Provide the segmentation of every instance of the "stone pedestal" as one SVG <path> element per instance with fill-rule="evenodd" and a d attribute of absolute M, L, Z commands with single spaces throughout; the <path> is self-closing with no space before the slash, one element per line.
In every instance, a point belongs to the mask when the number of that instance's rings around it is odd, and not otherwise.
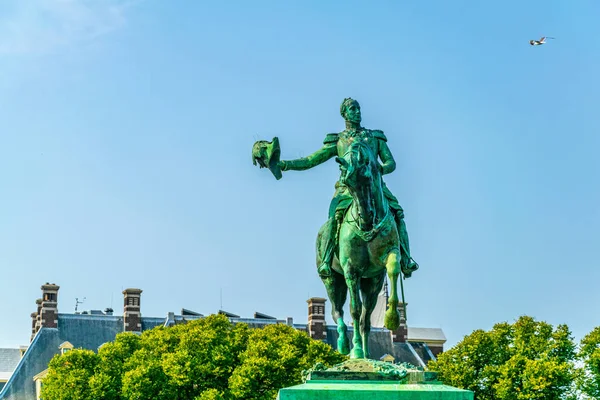
<path fill-rule="evenodd" d="M 427 372 L 405 366 L 401 366 L 370 360 L 351 360 L 329 369 L 317 367 L 308 373 L 306 383 L 279 390 L 278 400 L 311 400 L 315 399 L 326 400 L 417 400 L 474 400 L 473 392 L 444 385 L 436 380 L 438 374 L 431 372 Z"/>

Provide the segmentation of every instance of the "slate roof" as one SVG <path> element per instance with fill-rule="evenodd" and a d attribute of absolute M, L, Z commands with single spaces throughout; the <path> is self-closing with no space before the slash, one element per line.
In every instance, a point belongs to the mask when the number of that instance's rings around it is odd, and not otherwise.
<path fill-rule="evenodd" d="M 167 318 L 164 322 L 163 326 L 169 326 L 187 323 L 187 322 L 199 319 L 202 317 L 190 316 L 174 316 L 174 318 L 172 319 Z"/>
<path fill-rule="evenodd" d="M 412 342 L 411 345 L 419 357 L 423 362 L 426 366 L 430 360 L 435 359 L 434 355 L 433 354 L 426 343 L 416 342 Z"/>
<path fill-rule="evenodd" d="M 415 328 L 408 326 L 408 341 L 421 342 L 429 342 L 433 341 L 446 342 L 446 338 L 444 334 L 442 329 L 438 328 Z"/>
<path fill-rule="evenodd" d="M 0 348 L 0 379 L 7 379 L 14 370 L 18 364 L 21 357 L 20 349 L 16 348 Z"/>
<path fill-rule="evenodd" d="M 417 353 L 413 350 L 411 343 L 403 343 L 397 342 L 392 344 L 393 348 L 393 353 L 389 353 L 395 356 L 395 363 L 400 363 L 405 362 L 413 365 L 417 367 L 423 367 L 424 361 L 419 358 Z"/>
<path fill-rule="evenodd" d="M 58 350 L 58 346 L 65 340 L 60 340 L 57 328 L 43 328 L 37 333 L 29 347 L 25 353 L 11 377 L 0 393 L 0 399 L 7 400 L 28 400 L 36 398 L 35 385 L 33 379 L 35 375 L 47 368 L 48 363 Z"/>
<path fill-rule="evenodd" d="M 17 366 L 21 358 L 21 353 L 20 349 L 16 348 L 0 348 L 0 391 L 2 390 L 6 383 L 10 378 L 14 370 Z"/>

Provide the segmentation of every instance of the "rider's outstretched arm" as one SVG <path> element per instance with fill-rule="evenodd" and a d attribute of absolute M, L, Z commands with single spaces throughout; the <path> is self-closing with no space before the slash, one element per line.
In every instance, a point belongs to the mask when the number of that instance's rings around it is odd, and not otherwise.
<path fill-rule="evenodd" d="M 386 142 L 384 141 L 379 141 L 380 148 L 379 149 L 379 156 L 382 162 L 382 174 L 388 174 L 392 172 L 396 169 L 396 163 L 390 150 Z"/>
<path fill-rule="evenodd" d="M 300 171 L 309 169 L 321 164 L 333 157 L 337 155 L 337 147 L 335 143 L 326 144 L 320 149 L 315 152 L 309 156 L 294 160 L 287 161 L 281 160 L 279 164 L 283 172 L 284 171 L 293 170 Z"/>

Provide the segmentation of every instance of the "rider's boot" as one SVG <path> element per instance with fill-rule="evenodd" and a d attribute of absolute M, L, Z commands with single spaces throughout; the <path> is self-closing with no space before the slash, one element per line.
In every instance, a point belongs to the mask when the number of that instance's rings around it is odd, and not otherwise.
<path fill-rule="evenodd" d="M 334 253 L 335 246 L 338 241 L 339 227 L 340 225 L 341 213 L 337 212 L 336 213 L 330 225 L 330 231 L 328 232 L 325 250 L 322 262 L 318 267 L 318 273 L 321 278 L 326 278 L 331 276 L 331 269 Z"/>
<path fill-rule="evenodd" d="M 411 277 L 412 273 L 417 270 L 419 266 L 410 255 L 410 251 L 408 235 L 406 227 L 404 220 L 404 216 L 403 211 L 397 211 L 395 214 L 395 220 L 398 227 L 399 238 L 401 250 L 401 269 L 405 278 Z"/>

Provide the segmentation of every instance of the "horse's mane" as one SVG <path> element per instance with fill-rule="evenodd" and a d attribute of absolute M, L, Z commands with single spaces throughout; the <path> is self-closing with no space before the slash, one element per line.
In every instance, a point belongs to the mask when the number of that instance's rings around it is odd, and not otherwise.
<path fill-rule="evenodd" d="M 351 154 L 351 159 L 355 159 L 357 157 L 361 154 L 369 159 L 369 163 L 372 163 L 377 160 L 370 146 L 362 141 L 356 141 L 352 143 L 347 152 Z"/>

